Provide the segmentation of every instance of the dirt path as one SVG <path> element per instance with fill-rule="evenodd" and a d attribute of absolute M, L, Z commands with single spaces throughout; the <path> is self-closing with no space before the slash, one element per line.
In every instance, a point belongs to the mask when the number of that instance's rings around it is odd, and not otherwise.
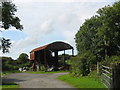
<path fill-rule="evenodd" d="M 56 79 L 56 77 L 66 74 L 68 73 L 61 73 L 47 74 L 36 74 L 22 73 L 15 73 L 17 74 L 5 75 L 7 76 L 4 76 L 8 78 L 3 81 L 7 82 L 11 82 L 18 83 L 20 86 L 20 88 L 75 88 L 62 81 Z"/>

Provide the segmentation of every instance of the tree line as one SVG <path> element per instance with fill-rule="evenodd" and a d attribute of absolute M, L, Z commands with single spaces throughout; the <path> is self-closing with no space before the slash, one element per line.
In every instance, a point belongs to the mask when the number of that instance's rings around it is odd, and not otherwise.
<path fill-rule="evenodd" d="M 82 74 L 84 76 L 88 75 L 93 64 L 95 64 L 98 62 L 104 62 L 104 64 L 108 64 L 116 62 L 120 62 L 120 1 L 117 1 L 119 2 L 115 2 L 112 6 L 109 5 L 102 8 L 97 11 L 97 15 L 93 16 L 89 19 L 86 19 L 84 23 L 80 26 L 80 28 L 76 34 L 75 37 L 76 46 L 78 51 L 78 53 L 77 57 L 73 58 L 75 60 L 72 60 L 72 72 L 74 75 L 78 75 Z"/>
<path fill-rule="evenodd" d="M 18 68 L 26 67 L 30 67 L 31 65 L 30 61 L 29 60 L 29 56 L 25 53 L 21 53 L 17 59 L 15 60 L 10 57 L 1 57 L 2 59 L 1 58 L 2 62 L 2 69 L 3 73 L 5 71 L 12 71 L 20 69 Z"/>

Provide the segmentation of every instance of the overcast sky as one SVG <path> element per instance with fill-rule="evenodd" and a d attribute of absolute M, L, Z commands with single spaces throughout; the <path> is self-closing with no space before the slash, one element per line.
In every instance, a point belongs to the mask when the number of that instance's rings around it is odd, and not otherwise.
<path fill-rule="evenodd" d="M 13 58 L 14 59 L 18 58 L 18 56 L 22 53 L 27 53 L 29 56 L 29 52 L 33 49 L 43 45 L 48 44 L 55 41 L 61 41 L 66 42 L 70 44 L 74 47 L 75 51 L 75 54 L 77 54 L 77 51 L 75 45 L 75 39 L 74 41 L 75 35 L 79 29 L 79 28 L 83 23 L 85 20 L 96 14 L 96 12 L 98 9 L 103 7 L 107 5 L 112 5 L 116 0 L 15 0 L 13 1 L 17 7 L 16 17 L 17 15 L 21 20 L 21 24 L 22 24 L 24 28 L 22 31 L 16 30 L 14 29 L 16 28 L 11 28 L 7 31 L 3 31 L 2 34 L 2 36 L 6 38 L 10 38 L 12 43 L 12 46 L 10 50 L 10 53 L 4 54 L 2 55 L 5 56 L 9 56 Z M 70 50 L 69 52 L 68 50 L 67 54 L 71 54 Z"/>

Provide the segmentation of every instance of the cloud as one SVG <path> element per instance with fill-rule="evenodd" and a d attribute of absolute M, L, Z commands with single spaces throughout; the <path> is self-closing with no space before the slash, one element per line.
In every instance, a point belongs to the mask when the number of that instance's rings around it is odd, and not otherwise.
<path fill-rule="evenodd" d="M 21 2 L 22 3 L 35 2 L 110 2 L 119 1 L 117 0 L 14 0 L 15 4 L 16 3 L 20 2 L 19 3 Z"/>
<path fill-rule="evenodd" d="M 89 3 L 85 2 L 73 3 L 74 2 L 68 3 L 61 3 L 57 2 L 58 0 L 54 3 L 34 2 L 37 0 L 14 0 L 15 2 L 17 1 L 16 5 L 17 5 L 18 12 L 16 14 L 21 20 L 22 25 L 23 23 L 24 29 L 22 32 L 26 34 L 26 37 L 16 41 L 14 41 L 13 46 L 11 49 L 9 54 L 6 55 L 8 55 L 14 57 L 12 58 L 16 58 L 18 57 L 20 53 L 24 52 L 29 54 L 30 50 L 36 47 L 40 46 L 44 44 L 58 40 L 64 41 L 70 43 L 75 49 L 75 41 L 74 39 L 77 32 L 80 26 L 84 21 L 85 19 L 89 18 L 94 15 L 95 15 L 96 10 L 102 7 L 107 4 L 109 3 L 105 2 L 107 3 L 101 2 L 102 3 L 97 2 L 93 2 Z M 20 3 L 23 2 L 24 2 L 24 4 Z M 73 1 L 75 0 L 70 0 Z M 28 2 L 30 3 L 25 3 Z M 85 1 L 87 0 L 83 0 Z M 15 38 L 14 36 L 13 38 Z"/>
<path fill-rule="evenodd" d="M 40 27 L 40 30 L 43 30 L 41 32 L 46 34 L 50 33 L 54 30 L 52 26 L 53 23 L 52 20 L 48 20 L 44 21 Z"/>

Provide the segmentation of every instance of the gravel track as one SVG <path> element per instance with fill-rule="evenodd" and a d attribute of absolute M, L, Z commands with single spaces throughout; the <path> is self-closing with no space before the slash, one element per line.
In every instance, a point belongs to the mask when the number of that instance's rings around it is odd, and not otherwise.
<path fill-rule="evenodd" d="M 63 72 L 61 73 L 47 74 L 37 74 L 23 73 L 17 73 L 4 76 L 6 77 L 4 80 L 4 82 L 12 82 L 16 83 L 20 85 L 20 88 L 75 88 L 71 86 L 64 82 L 57 79 L 55 79 L 59 76 L 66 74 L 69 74 L 65 72 Z"/>

